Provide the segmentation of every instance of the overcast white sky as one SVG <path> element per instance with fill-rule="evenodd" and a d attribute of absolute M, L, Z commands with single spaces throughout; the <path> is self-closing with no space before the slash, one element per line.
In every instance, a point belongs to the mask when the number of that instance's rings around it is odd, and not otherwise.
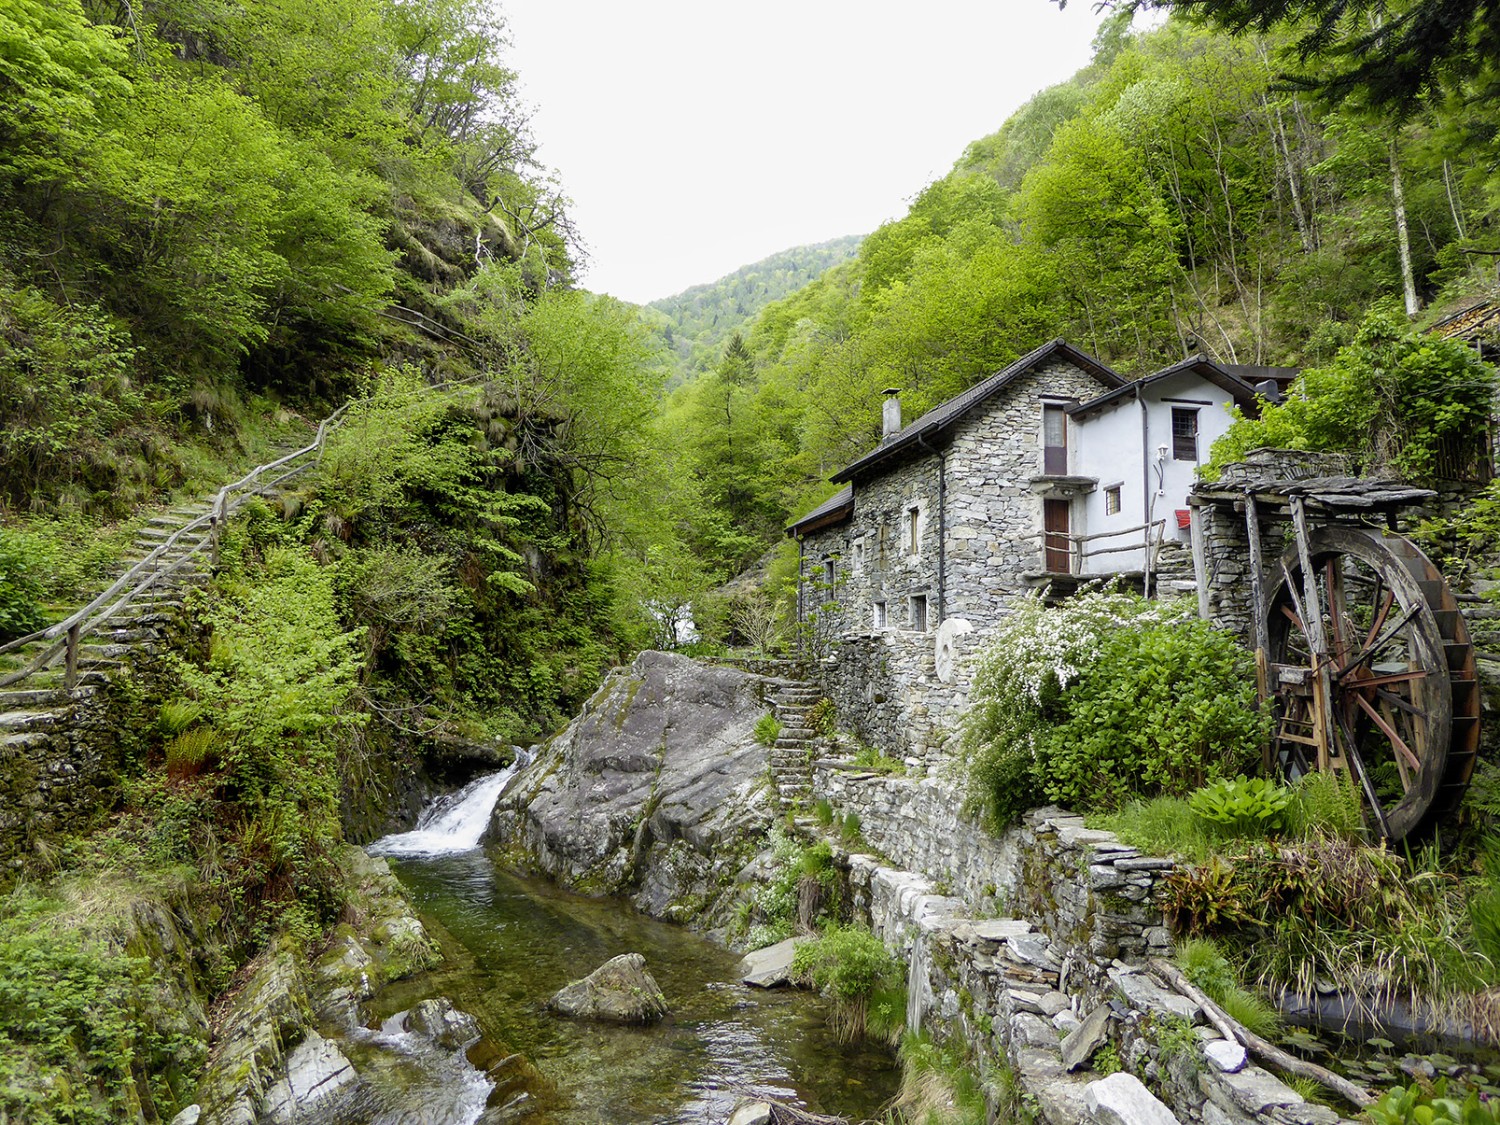
<path fill-rule="evenodd" d="M 880 0 L 516 0 L 498 0 L 512 35 L 511 65 L 519 72 L 544 164 L 558 171 L 590 253 L 584 286 L 640 303 L 671 295 L 784 249 L 869 230 L 904 213 L 911 197 L 950 168 L 968 142 L 993 131 L 1032 94 L 1085 66 L 1099 19 L 1090 0 L 1074 0 L 1063 12 L 1048 0 L 931 0 L 898 4 Z"/>

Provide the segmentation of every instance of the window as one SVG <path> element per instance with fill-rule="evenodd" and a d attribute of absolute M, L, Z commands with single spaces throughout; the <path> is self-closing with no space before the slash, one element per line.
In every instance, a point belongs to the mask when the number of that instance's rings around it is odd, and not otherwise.
<path fill-rule="evenodd" d="M 1116 485 L 1105 488 L 1104 494 L 1105 514 L 1110 515 L 1118 514 L 1121 510 L 1121 496 L 1122 486 Z"/>
<path fill-rule="evenodd" d="M 919 554 L 920 508 L 915 506 L 908 509 L 906 514 L 907 536 L 907 553 L 914 555 Z"/>
<path fill-rule="evenodd" d="M 866 540 L 862 537 L 854 541 L 852 549 L 852 565 L 855 573 L 862 572 L 866 559 Z"/>
<path fill-rule="evenodd" d="M 873 601 L 873 624 L 875 628 L 880 629 L 887 628 L 888 624 L 887 609 L 887 603 L 882 600 Z"/>
<path fill-rule="evenodd" d="M 927 598 L 923 594 L 910 598 L 911 622 L 911 627 L 914 631 L 921 632 L 927 631 Z"/>
<path fill-rule="evenodd" d="M 836 560 L 829 559 L 824 562 L 824 580 L 831 588 L 836 582 L 837 575 Z"/>
<path fill-rule="evenodd" d="M 1061 406 L 1045 405 L 1043 409 L 1043 429 L 1044 463 L 1043 470 L 1046 475 L 1063 475 L 1067 474 L 1066 425 L 1066 416 Z"/>
<path fill-rule="evenodd" d="M 1174 407 L 1172 411 L 1172 455 L 1174 460 L 1191 461 L 1196 462 L 1198 458 L 1198 409 Z"/>

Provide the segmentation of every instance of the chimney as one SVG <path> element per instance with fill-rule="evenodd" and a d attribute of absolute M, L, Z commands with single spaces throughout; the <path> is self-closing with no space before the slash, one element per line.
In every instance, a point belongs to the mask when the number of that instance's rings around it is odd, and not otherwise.
<path fill-rule="evenodd" d="M 1268 379 L 1255 384 L 1253 388 L 1257 394 L 1273 404 L 1280 403 L 1283 397 L 1279 386 L 1275 380 Z"/>
<path fill-rule="evenodd" d="M 899 388 L 887 388 L 882 392 L 886 397 L 883 404 L 882 413 L 882 441 L 888 440 L 895 436 L 902 428 L 902 419 L 899 395 Z"/>

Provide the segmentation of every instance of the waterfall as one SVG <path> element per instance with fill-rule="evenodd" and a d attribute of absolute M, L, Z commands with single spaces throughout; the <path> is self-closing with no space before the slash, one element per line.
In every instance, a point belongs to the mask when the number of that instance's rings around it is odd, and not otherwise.
<path fill-rule="evenodd" d="M 531 761 L 530 755 L 518 749 L 512 764 L 497 772 L 480 776 L 458 791 L 435 799 L 424 808 L 413 831 L 385 836 L 365 849 L 371 854 L 407 858 L 429 858 L 466 852 L 479 847 L 497 799 L 517 770 Z"/>

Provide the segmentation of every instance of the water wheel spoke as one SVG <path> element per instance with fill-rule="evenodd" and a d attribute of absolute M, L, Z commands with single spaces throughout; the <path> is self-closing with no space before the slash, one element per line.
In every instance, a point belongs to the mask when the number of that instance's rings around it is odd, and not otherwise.
<path fill-rule="evenodd" d="M 1375 691 L 1375 697 L 1383 703 L 1418 718 L 1423 717 L 1423 712 L 1409 701 L 1396 694 L 1377 687 Z"/>
<path fill-rule="evenodd" d="M 1395 603 L 1395 595 L 1393 591 L 1385 590 L 1383 600 L 1382 595 L 1383 582 L 1377 574 L 1375 601 L 1379 606 L 1361 648 L 1368 648 L 1374 638 L 1378 635 Z"/>
<path fill-rule="evenodd" d="M 1394 760 L 1402 786 L 1403 793 L 1410 792 L 1414 780 L 1411 770 L 1402 755 L 1396 753 Z M 1379 709 L 1391 729 L 1395 728 L 1397 720 L 1388 704 L 1382 701 Z"/>
<path fill-rule="evenodd" d="M 1417 681 L 1426 678 L 1430 673 L 1426 670 L 1421 669 L 1397 673 L 1382 673 L 1350 680 L 1342 685 L 1345 689 L 1360 690 L 1383 687 L 1394 684 Z"/>
<path fill-rule="evenodd" d="M 1389 740 L 1398 757 L 1404 756 L 1413 768 L 1420 771 L 1422 764 L 1420 759 L 1408 746 L 1403 738 L 1376 708 L 1360 694 L 1353 692 L 1353 698 Z"/>
<path fill-rule="evenodd" d="M 1391 833 L 1389 821 L 1364 761 L 1358 749 L 1356 738 L 1341 710 L 1334 708 L 1334 740 L 1342 742 L 1344 751 L 1343 759 L 1355 777 L 1365 797 L 1382 837 L 1389 837 Z"/>
<path fill-rule="evenodd" d="M 1306 631 L 1300 615 L 1289 605 L 1283 603 L 1279 607 L 1281 613 L 1305 635 Z"/>
<path fill-rule="evenodd" d="M 1352 660 L 1338 670 L 1335 674 L 1336 678 L 1340 678 L 1359 665 L 1370 663 L 1395 640 L 1402 635 L 1402 630 L 1425 606 L 1420 604 L 1414 606 L 1404 614 L 1388 632 L 1373 644 L 1368 645 Z"/>
<path fill-rule="evenodd" d="M 1346 661 L 1353 646 L 1353 635 L 1348 617 L 1342 560 L 1342 556 L 1331 556 L 1324 565 L 1324 574 L 1330 624 L 1332 654 L 1340 666 Z"/>

